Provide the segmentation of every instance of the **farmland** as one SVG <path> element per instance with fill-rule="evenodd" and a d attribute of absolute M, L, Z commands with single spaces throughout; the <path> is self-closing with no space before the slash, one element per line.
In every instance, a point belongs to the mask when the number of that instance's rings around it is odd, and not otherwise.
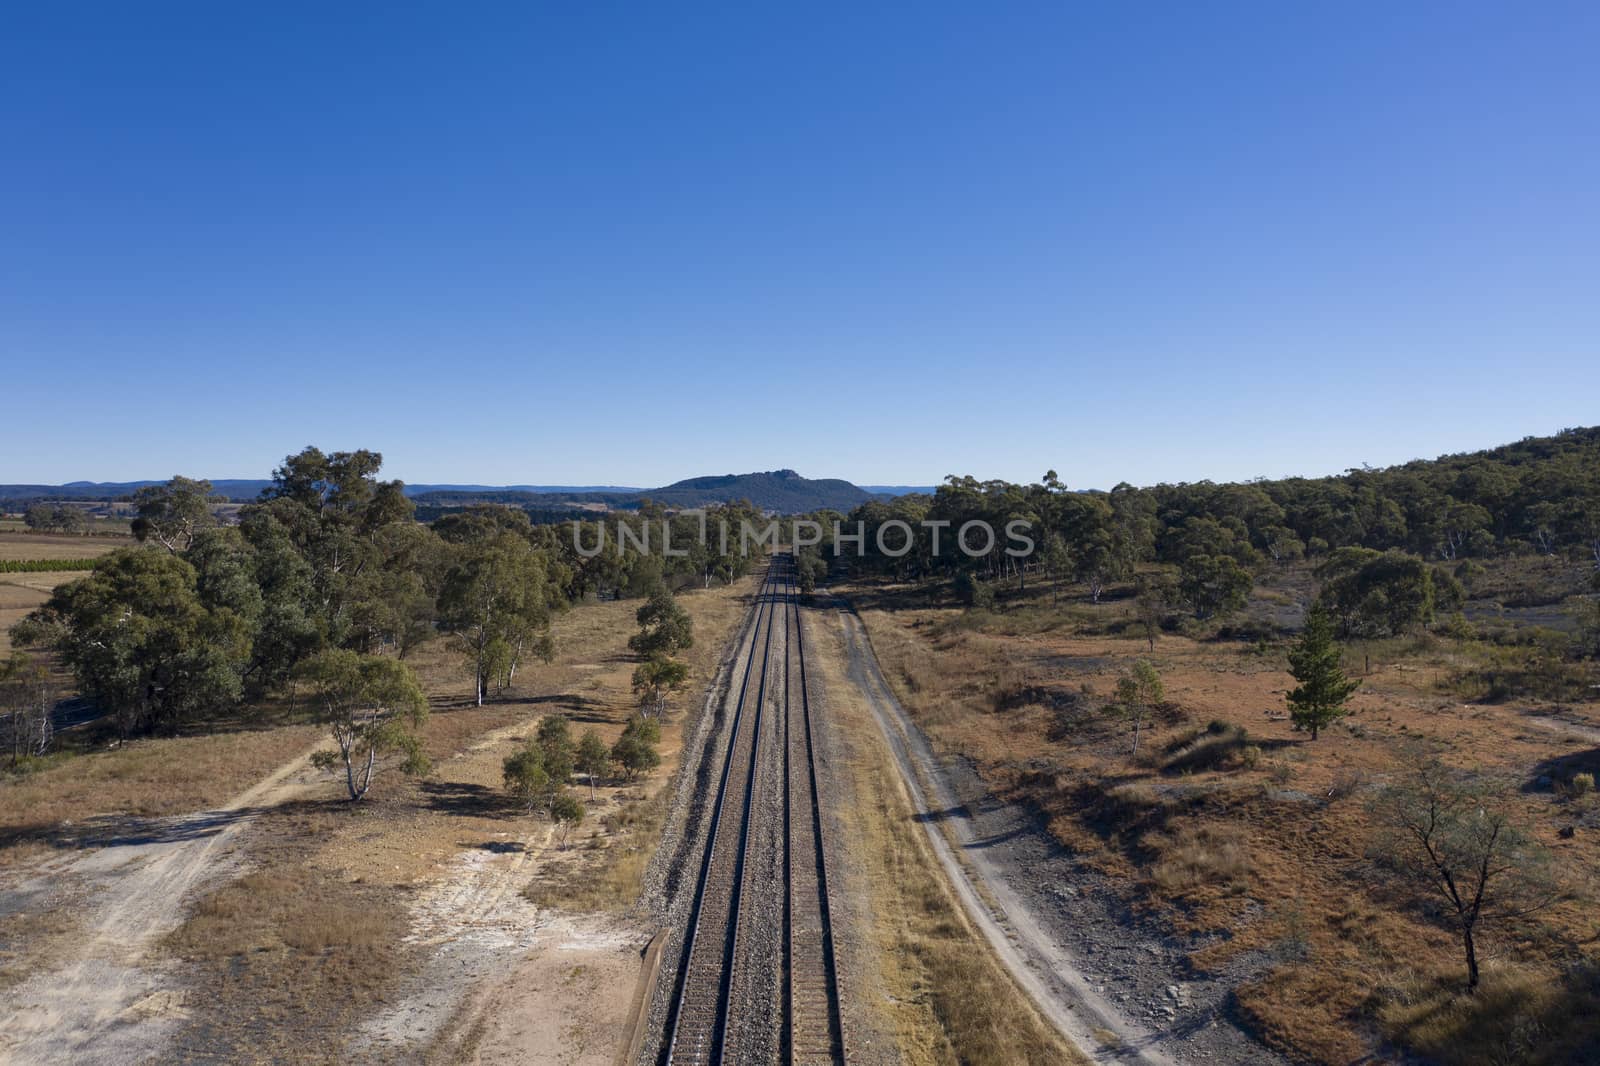
<path fill-rule="evenodd" d="M 0 532 L 0 561 L 77 560 L 92 560 L 130 541 L 126 537 L 106 536 L 65 536 L 29 533 L 6 529 Z M 46 600 L 53 589 L 64 582 L 81 576 L 81 572 L 64 570 L 26 573 L 0 572 L 0 657 L 12 650 L 9 635 L 10 627 Z"/>

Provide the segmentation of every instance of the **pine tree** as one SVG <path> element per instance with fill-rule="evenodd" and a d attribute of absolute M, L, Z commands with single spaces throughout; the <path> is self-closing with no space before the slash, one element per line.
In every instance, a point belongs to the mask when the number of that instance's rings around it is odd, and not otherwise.
<path fill-rule="evenodd" d="M 1287 699 L 1294 728 L 1310 730 L 1312 740 L 1316 740 L 1321 730 L 1346 714 L 1345 703 L 1360 683 L 1347 679 L 1341 668 L 1341 648 L 1334 642 L 1332 623 L 1325 609 L 1319 605 L 1312 608 L 1300 640 L 1289 653 L 1291 675 L 1301 684 L 1288 694 Z"/>

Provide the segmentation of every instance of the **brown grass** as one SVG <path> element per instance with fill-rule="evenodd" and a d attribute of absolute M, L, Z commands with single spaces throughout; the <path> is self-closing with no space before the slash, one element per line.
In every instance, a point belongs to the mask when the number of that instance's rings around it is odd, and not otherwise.
<path fill-rule="evenodd" d="M 1235 893 L 1247 890 L 1251 863 L 1244 833 L 1237 827 L 1225 825 L 1185 825 L 1173 836 L 1155 832 L 1146 834 L 1141 843 L 1157 855 L 1150 867 L 1150 879 L 1165 896 L 1177 898 L 1202 885 L 1220 885 Z"/>
<path fill-rule="evenodd" d="M 0 532 L 0 560 L 75 559 L 92 559 L 116 549 L 137 543 L 130 538 Z"/>
<path fill-rule="evenodd" d="M 69 840 L 90 821 L 134 816 L 149 817 L 173 815 L 216 807 L 309 748 L 321 732 L 306 725 L 192 737 L 143 739 L 127 742 L 112 750 L 59 757 L 47 768 L 23 777 L 0 779 L 0 849 L 31 839 L 54 838 Z"/>
<path fill-rule="evenodd" d="M 1465 994 L 1457 977 L 1414 978 L 1380 991 L 1378 1014 L 1388 1034 L 1443 1066 L 1555 1066 L 1600 1060 L 1600 1037 L 1594 1032 L 1592 1020 L 1600 1009 L 1600 982 L 1592 966 L 1554 982 L 1529 974 L 1490 969 L 1476 994 Z"/>
<path fill-rule="evenodd" d="M 873 964 L 882 993 L 871 998 L 900 1047 L 901 1061 L 914 1065 L 964 1063 L 994 1066 L 1085 1061 L 1034 1011 L 1026 994 L 1016 987 L 954 897 L 902 785 L 898 771 L 870 713 L 840 667 L 844 653 L 835 621 L 815 626 L 808 666 L 817 670 L 833 732 L 850 750 L 844 771 L 852 801 L 844 826 L 849 838 L 840 846 L 865 867 Z"/>
<path fill-rule="evenodd" d="M 321 1062 L 335 1058 L 345 1027 L 373 1000 L 381 997 L 408 973 L 409 951 L 401 942 L 407 926 L 403 898 L 385 888 L 338 876 L 309 862 L 316 844 L 347 820 L 344 813 L 308 807 L 277 811 L 251 831 L 251 856 L 261 867 L 216 889 L 197 903 L 187 921 L 164 940 L 163 949 L 189 964 L 189 987 L 204 990 L 204 1026 L 185 1042 L 202 1042 L 208 1055 L 244 1061 Z"/>
<path fill-rule="evenodd" d="M 1425 743 L 1451 763 L 1531 783 L 1547 772 L 1562 782 L 1600 760 L 1591 737 L 1529 726 L 1528 714 L 1555 715 L 1593 730 L 1600 722 L 1594 703 L 1555 705 L 1526 694 L 1497 703 L 1467 703 L 1449 689 L 1452 679 L 1484 662 L 1484 646 L 1441 636 L 1374 644 L 1372 669 L 1352 702 L 1354 715 L 1313 742 L 1285 721 L 1284 693 L 1291 685 L 1281 644 L 1162 634 L 1153 653 L 1128 621 L 1129 603 L 1114 599 L 1093 608 L 1072 595 L 1052 609 L 1047 592 L 982 613 L 935 606 L 912 594 L 898 610 L 899 590 L 874 586 L 853 590 L 886 675 L 939 750 L 968 755 L 997 794 L 1039 808 L 1053 834 L 1106 873 L 1140 886 L 1147 908 L 1178 932 L 1228 932 L 1190 960 L 1201 970 L 1215 970 L 1243 951 L 1262 950 L 1282 955 L 1272 972 L 1235 989 L 1242 1014 L 1268 1042 L 1307 1062 L 1348 1062 L 1370 1054 L 1379 1019 L 1371 990 L 1410 972 L 1450 976 L 1462 967 L 1456 942 L 1423 916 L 1384 894 L 1365 857 L 1371 833 L 1364 798 L 1399 773 L 1405 747 Z M 1492 936 L 1507 979 L 1556 981 L 1564 968 L 1591 951 L 1597 923 L 1585 906 L 1569 902 Z M 1530 787 L 1511 796 L 1520 817 L 1575 872 L 1600 866 L 1600 841 L 1581 802 L 1552 789 Z M 1163 677 L 1172 712 L 1151 723 L 1137 760 L 1129 757 L 1129 727 L 1103 711 L 1118 678 L 1139 656 L 1152 658 Z M 1251 613 L 1266 616 L 1302 575 L 1270 572 Z M 1434 1045 L 1409 1022 L 1390 1031 L 1418 1048 Z M 1361 675 L 1360 647 L 1345 665 Z M 1557 829 L 1579 825 L 1574 837 L 1558 838 Z"/>

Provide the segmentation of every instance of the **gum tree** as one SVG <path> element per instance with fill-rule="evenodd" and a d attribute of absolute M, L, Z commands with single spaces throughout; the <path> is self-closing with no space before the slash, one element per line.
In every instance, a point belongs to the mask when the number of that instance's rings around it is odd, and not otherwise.
<path fill-rule="evenodd" d="M 401 772 L 415 775 L 427 773 L 429 765 L 416 732 L 428 716 L 428 703 L 410 667 L 394 659 L 337 649 L 321 652 L 302 665 L 298 676 L 309 685 L 320 720 L 329 727 L 338 750 L 318 752 L 312 760 L 320 768 L 333 769 L 343 764 L 350 801 L 361 800 L 370 788 L 380 754 L 399 753 Z"/>

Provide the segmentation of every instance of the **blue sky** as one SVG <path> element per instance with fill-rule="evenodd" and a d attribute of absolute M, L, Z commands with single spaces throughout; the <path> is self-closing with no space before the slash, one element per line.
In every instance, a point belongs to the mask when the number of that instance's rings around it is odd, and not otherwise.
<path fill-rule="evenodd" d="M 1356 3 L 1262 4 L 134 4 L 10 5 L 0 41 L 0 482 L 262 475 L 303 444 L 383 450 L 388 472 L 411 481 L 659 484 L 679 477 L 781 467 L 868 483 L 931 483 L 949 472 L 1032 480 L 1053 466 L 1071 486 L 1323 473 L 1484 446 L 1600 420 L 1600 7 L 1590 4 Z"/>

